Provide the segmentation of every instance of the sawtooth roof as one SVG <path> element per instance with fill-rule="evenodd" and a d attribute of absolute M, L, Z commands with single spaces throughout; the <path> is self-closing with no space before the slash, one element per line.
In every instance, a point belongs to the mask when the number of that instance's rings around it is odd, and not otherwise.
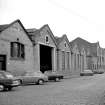
<path fill-rule="evenodd" d="M 48 32 L 51 34 L 49 34 L 53 40 L 56 46 L 57 46 L 57 44 L 54 36 L 48 24 L 43 25 L 40 29 L 33 28 L 29 29 L 26 29 L 26 30 L 29 35 L 29 36 L 33 42 L 35 42 L 35 38 L 38 37 L 42 36 L 40 34 L 40 32 L 41 32 L 43 28 L 47 27 L 48 28 Z"/>
<path fill-rule="evenodd" d="M 84 49 L 87 55 L 89 54 L 91 56 L 97 56 L 97 44 L 99 43 L 95 42 L 97 43 L 91 43 L 79 37 L 70 42 L 71 47 L 73 48 L 76 43 L 80 52 L 84 47 Z"/>
<path fill-rule="evenodd" d="M 9 24 L 0 25 L 0 32 L 1 32 L 10 27 L 17 22 L 18 22 L 23 29 L 26 34 L 31 41 L 32 41 L 29 36 L 21 21 L 18 19 Z"/>

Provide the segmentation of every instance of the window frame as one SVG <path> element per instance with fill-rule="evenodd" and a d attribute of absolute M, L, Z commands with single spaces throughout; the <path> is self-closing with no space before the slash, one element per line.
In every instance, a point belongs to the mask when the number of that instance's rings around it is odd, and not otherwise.
<path fill-rule="evenodd" d="M 49 43 L 49 36 L 47 34 L 45 37 L 45 42 L 48 43 Z"/>
<path fill-rule="evenodd" d="M 13 60 L 25 60 L 25 45 L 19 42 L 11 42 L 10 45 L 11 49 L 10 47 L 10 59 Z M 15 44 L 17 44 L 17 49 L 15 48 Z"/>
<path fill-rule="evenodd" d="M 65 48 L 67 47 L 66 41 L 64 44 Z"/>

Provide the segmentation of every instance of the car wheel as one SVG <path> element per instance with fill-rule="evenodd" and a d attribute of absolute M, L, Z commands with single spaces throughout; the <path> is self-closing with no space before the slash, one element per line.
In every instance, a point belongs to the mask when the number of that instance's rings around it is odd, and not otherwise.
<path fill-rule="evenodd" d="M 4 90 L 4 86 L 2 85 L 0 85 L 0 91 L 3 91 Z"/>
<path fill-rule="evenodd" d="M 80 74 L 80 76 L 85 76 L 82 74 Z"/>
<path fill-rule="evenodd" d="M 43 83 L 44 85 L 44 80 L 40 79 L 39 81 L 38 79 L 38 84 L 42 85 Z"/>
<path fill-rule="evenodd" d="M 23 83 L 22 79 L 21 81 L 20 79 L 20 85 L 24 84 Z"/>
<path fill-rule="evenodd" d="M 8 87 L 8 90 L 11 91 L 12 89 L 12 87 Z"/>
<path fill-rule="evenodd" d="M 55 78 L 55 81 L 59 81 L 60 79 L 59 78 Z"/>

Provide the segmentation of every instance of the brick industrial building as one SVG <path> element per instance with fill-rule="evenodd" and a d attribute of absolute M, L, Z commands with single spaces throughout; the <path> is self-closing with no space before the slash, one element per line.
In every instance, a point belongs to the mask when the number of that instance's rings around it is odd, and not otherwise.
<path fill-rule="evenodd" d="M 0 68 L 1 70 L 10 71 L 14 73 L 15 75 L 19 75 L 25 72 L 26 71 L 40 71 L 44 73 L 47 70 L 58 71 L 66 75 L 79 75 L 81 71 L 85 70 L 86 69 L 97 70 L 104 69 L 105 67 L 105 51 L 104 49 L 100 47 L 99 42 L 93 43 L 91 43 L 83 39 L 79 38 L 79 37 L 74 40 L 70 42 L 69 41 L 66 34 L 61 37 L 56 37 L 53 33 L 48 25 L 43 26 L 39 29 L 31 28 L 33 29 L 25 29 L 23 25 L 20 20 L 17 20 L 9 24 L 4 25 L 0 25 Z"/>

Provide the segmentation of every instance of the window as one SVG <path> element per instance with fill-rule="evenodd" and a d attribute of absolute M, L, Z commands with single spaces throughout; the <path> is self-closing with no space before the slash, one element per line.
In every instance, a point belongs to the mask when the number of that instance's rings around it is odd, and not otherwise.
<path fill-rule="evenodd" d="M 67 52 L 67 57 L 68 61 L 67 59 L 67 66 L 69 70 L 70 68 L 70 60 L 69 62 L 70 56 L 69 52 Z"/>
<path fill-rule="evenodd" d="M 13 58 L 20 59 L 24 59 L 25 57 L 25 50 L 24 45 L 18 42 L 11 42 L 11 57 Z"/>
<path fill-rule="evenodd" d="M 79 69 L 80 58 L 79 57 L 80 55 L 79 54 L 77 55 L 78 59 L 78 67 Z"/>
<path fill-rule="evenodd" d="M 64 44 L 66 48 L 66 41 Z"/>
<path fill-rule="evenodd" d="M 65 70 L 65 53 L 66 52 L 62 51 L 62 70 Z"/>
<path fill-rule="evenodd" d="M 57 51 L 57 68 L 59 71 L 59 51 Z"/>
<path fill-rule="evenodd" d="M 49 44 L 49 37 L 47 35 L 45 39 L 47 44 L 48 42 Z"/>
<path fill-rule="evenodd" d="M 77 62 L 76 64 L 77 61 L 76 54 L 74 54 L 74 67 L 76 71 L 77 67 Z"/>

